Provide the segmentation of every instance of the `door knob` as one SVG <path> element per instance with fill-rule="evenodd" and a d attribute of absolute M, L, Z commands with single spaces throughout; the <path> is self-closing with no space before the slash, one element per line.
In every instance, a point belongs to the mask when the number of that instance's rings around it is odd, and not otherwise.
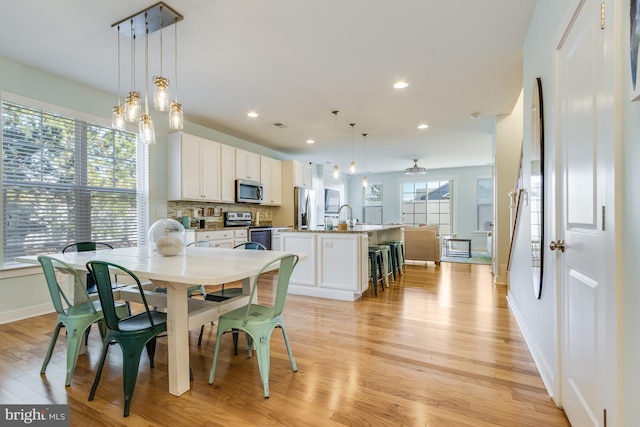
<path fill-rule="evenodd" d="M 550 248 L 551 250 L 555 250 L 557 249 L 564 253 L 565 249 L 565 242 L 562 240 L 558 240 L 557 242 L 553 241 L 552 240 L 550 244 Z"/>

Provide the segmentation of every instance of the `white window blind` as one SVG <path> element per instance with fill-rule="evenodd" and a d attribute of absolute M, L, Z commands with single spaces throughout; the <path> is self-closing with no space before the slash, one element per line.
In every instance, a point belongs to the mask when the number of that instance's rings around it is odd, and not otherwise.
<path fill-rule="evenodd" d="M 59 252 L 69 243 L 84 241 L 98 241 L 108 243 L 115 247 L 133 246 L 145 244 L 147 222 L 146 147 L 137 145 L 136 134 L 120 131 L 63 115 L 2 100 L 2 144 L 3 242 L 2 259 L 4 265 L 13 263 L 15 256 Z"/>

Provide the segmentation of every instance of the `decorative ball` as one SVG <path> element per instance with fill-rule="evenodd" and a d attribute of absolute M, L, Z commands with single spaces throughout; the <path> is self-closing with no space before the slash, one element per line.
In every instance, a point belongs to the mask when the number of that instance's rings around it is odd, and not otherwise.
<path fill-rule="evenodd" d="M 183 251 L 185 239 L 185 227 L 179 222 L 172 219 L 162 219 L 157 221 L 150 227 L 148 235 L 149 249 L 151 253 L 156 252 L 163 256 L 174 256 L 179 254 Z"/>

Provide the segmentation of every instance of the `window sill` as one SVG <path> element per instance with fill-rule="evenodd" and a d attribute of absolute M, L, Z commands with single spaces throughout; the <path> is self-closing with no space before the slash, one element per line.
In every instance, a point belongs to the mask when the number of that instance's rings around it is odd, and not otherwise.
<path fill-rule="evenodd" d="M 0 267 L 0 280 L 9 278 L 25 276 L 38 274 L 42 274 L 42 268 L 38 265 L 19 263 L 11 264 Z"/>

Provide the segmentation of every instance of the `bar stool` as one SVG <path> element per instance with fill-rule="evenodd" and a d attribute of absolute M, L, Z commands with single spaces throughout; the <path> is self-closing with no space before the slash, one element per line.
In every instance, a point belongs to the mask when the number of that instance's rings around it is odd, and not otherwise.
<path fill-rule="evenodd" d="M 388 241 L 383 243 L 389 245 L 390 249 L 391 259 L 391 264 L 394 282 L 396 279 L 396 274 L 401 275 L 398 253 L 398 243 L 394 241 Z"/>
<path fill-rule="evenodd" d="M 368 247 L 382 250 L 382 267 L 384 280 L 387 287 L 389 287 L 389 280 L 388 276 L 391 275 L 393 280 L 395 280 L 393 277 L 393 272 L 391 268 L 391 249 L 389 245 L 385 244 L 375 244 Z"/>
<path fill-rule="evenodd" d="M 397 241 L 398 245 L 399 265 L 402 273 L 403 275 L 406 271 L 406 265 L 405 261 L 406 259 L 405 257 L 404 242 L 400 240 L 401 241 Z"/>
<path fill-rule="evenodd" d="M 377 284 L 378 280 L 383 281 L 382 264 L 382 251 L 379 249 L 370 247 L 368 250 L 369 260 L 371 271 L 371 277 L 373 282 L 374 294 L 376 296 L 378 296 Z M 384 291 L 384 282 L 381 282 L 381 287 Z M 378 279 L 378 269 L 380 274 L 380 278 Z"/>

